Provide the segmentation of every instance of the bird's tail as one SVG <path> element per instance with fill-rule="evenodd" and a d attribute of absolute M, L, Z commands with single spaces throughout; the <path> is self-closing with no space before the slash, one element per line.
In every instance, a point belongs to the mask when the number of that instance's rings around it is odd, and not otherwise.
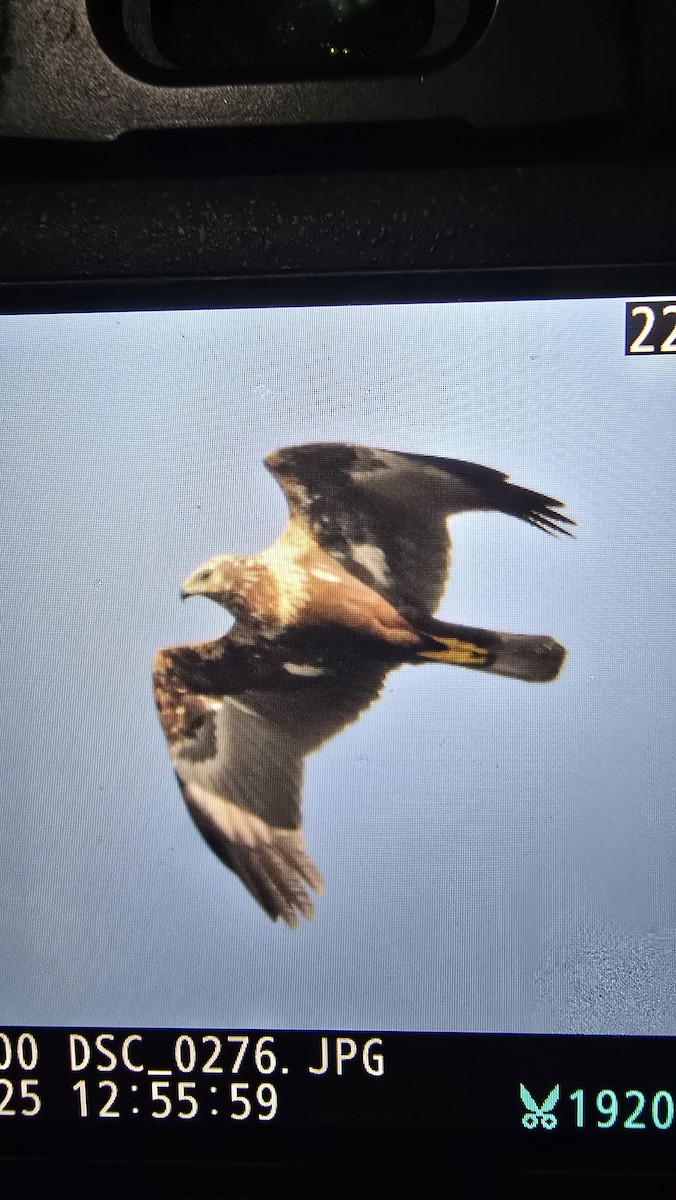
<path fill-rule="evenodd" d="M 548 636 L 501 633 L 432 620 L 421 633 L 424 639 L 423 644 L 415 652 L 415 661 L 433 661 L 452 664 L 532 682 L 548 682 L 557 678 L 564 664 L 567 650 L 555 640 Z"/>

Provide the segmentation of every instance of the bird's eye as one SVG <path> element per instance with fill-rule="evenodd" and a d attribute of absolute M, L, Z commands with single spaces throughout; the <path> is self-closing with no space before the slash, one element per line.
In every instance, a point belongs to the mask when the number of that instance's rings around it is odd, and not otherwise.
<path fill-rule="evenodd" d="M 205 569 L 200 571 L 197 577 L 197 582 L 202 583 L 206 582 L 210 578 L 212 573 L 210 569 Z"/>

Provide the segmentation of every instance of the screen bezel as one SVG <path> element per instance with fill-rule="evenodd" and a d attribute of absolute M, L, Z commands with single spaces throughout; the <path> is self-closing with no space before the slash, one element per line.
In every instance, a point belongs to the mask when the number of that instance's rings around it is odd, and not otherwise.
<path fill-rule="evenodd" d="M 322 306 L 547 300 L 673 295 L 676 290 L 676 264 L 649 264 L 643 267 L 632 264 L 611 266 L 510 268 L 403 272 L 399 271 L 327 275 L 279 273 L 246 277 L 137 279 L 50 281 L 35 283 L 0 282 L 0 314 L 21 314 L 209 309 L 284 308 Z"/>

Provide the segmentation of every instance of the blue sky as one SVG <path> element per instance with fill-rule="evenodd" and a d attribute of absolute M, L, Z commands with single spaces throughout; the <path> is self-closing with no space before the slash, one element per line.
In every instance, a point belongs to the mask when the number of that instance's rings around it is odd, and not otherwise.
<path fill-rule="evenodd" d="M 1 629 L 0 1024 L 676 1033 L 676 919 L 673 713 L 675 646 L 673 627 L 675 364 L 669 357 L 624 357 L 624 301 L 616 300 L 0 317 L 0 492 L 4 537 Z M 285 501 L 260 459 L 270 449 L 311 440 L 342 440 L 466 459 L 503 469 L 517 482 L 562 499 L 579 526 L 576 539 L 552 538 L 504 515 L 470 514 L 453 521 L 454 571 L 440 615 L 463 623 L 556 636 L 570 651 L 562 678 L 542 687 L 436 665 L 399 670 L 372 711 L 307 762 L 304 810 L 308 847 L 328 883 L 315 920 L 293 932 L 269 922 L 237 879 L 207 850 L 180 800 L 152 699 L 149 662 L 156 647 L 215 637 L 227 628 L 227 614 L 202 599 L 180 604 L 179 583 L 205 557 L 260 549 L 275 538 L 285 518 Z"/>

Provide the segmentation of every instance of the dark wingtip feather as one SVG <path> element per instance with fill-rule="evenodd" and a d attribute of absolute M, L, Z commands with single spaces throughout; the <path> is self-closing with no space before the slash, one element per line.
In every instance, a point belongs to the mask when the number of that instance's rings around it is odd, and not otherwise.
<path fill-rule="evenodd" d="M 512 483 L 505 475 L 498 480 L 487 481 L 487 499 L 494 508 L 506 514 L 514 516 L 548 533 L 572 536 L 568 526 L 575 526 L 575 521 L 560 511 L 564 506 L 564 502 L 547 495 Z"/>
<path fill-rule="evenodd" d="M 547 503 L 537 509 L 533 509 L 528 513 L 524 515 L 524 519 L 529 523 L 552 535 L 563 534 L 571 537 L 575 535 L 565 526 L 576 526 L 576 521 L 554 510 L 549 506 L 562 504 L 562 502 L 547 499 Z"/>
<path fill-rule="evenodd" d="M 323 881 L 320 873 L 308 857 L 296 831 L 276 830 L 271 843 L 253 847 L 231 844 L 219 847 L 216 852 L 240 877 L 250 892 L 273 921 L 281 918 L 292 930 L 297 928 L 299 915 L 310 921 L 315 915 L 313 902 L 305 888 L 304 881 L 318 894 L 323 893 Z"/>

